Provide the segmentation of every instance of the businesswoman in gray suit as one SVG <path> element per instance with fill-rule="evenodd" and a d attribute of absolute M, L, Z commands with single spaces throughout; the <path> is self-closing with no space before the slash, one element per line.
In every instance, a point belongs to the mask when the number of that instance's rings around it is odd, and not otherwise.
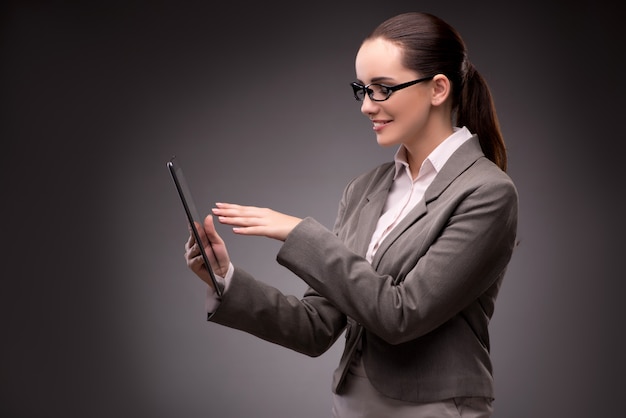
<path fill-rule="evenodd" d="M 333 417 L 490 417 L 494 396 L 488 327 L 499 288 L 516 242 L 518 196 L 514 184 L 505 172 L 507 157 L 491 96 L 485 81 L 468 60 L 465 45 L 458 33 L 441 19 L 426 13 L 405 13 L 383 22 L 360 46 L 355 63 L 357 80 L 351 86 L 364 114 L 371 122 L 379 145 L 399 148 L 393 160 L 355 178 L 345 189 L 332 232 L 310 217 L 301 219 L 268 209 L 218 202 L 204 225 L 213 247 L 212 266 L 224 288 L 222 297 L 214 296 L 210 279 L 192 236 L 186 244 L 185 258 L 190 269 L 209 285 L 209 320 L 243 331 L 310 356 L 324 354 L 345 330 L 346 346 L 333 380 Z M 238 234 L 264 236 L 283 241 L 276 259 L 310 286 L 301 298 L 287 295 L 255 278 L 232 263 L 223 240 L 214 229 L 213 216 Z"/>

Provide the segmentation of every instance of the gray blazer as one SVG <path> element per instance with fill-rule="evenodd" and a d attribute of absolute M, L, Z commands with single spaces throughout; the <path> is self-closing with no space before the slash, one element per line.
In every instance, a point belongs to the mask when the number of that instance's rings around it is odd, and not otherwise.
<path fill-rule="evenodd" d="M 333 380 L 333 391 L 340 394 L 347 369 L 360 340 L 362 348 L 364 367 L 371 382 L 380 392 L 391 398 L 415 402 L 427 402 L 462 396 L 493 397 L 492 367 L 489 356 L 488 323 L 493 314 L 495 300 L 516 241 L 518 195 L 511 179 L 483 155 L 477 137 L 472 137 L 453 154 L 426 191 L 424 198 L 394 229 L 379 247 L 371 264 L 364 257 L 393 179 L 394 163 L 386 163 L 356 178 L 346 187 L 333 232 L 307 217 L 291 232 L 278 252 L 277 260 L 311 286 L 301 299 L 283 294 L 236 267 L 232 281 L 217 310 L 209 316 L 209 320 L 250 333 L 261 338 L 311 356 L 318 356 L 325 352 L 345 330 L 346 346 Z"/>

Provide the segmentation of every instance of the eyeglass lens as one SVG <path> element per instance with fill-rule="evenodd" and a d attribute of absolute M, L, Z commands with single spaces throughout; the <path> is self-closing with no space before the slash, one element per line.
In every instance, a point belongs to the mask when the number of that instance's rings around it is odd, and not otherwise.
<path fill-rule="evenodd" d="M 366 87 L 361 85 L 357 83 L 353 83 L 353 87 L 356 99 L 362 101 L 365 97 L 366 91 L 370 98 L 371 99 L 379 101 L 386 100 L 389 96 L 391 92 L 387 87 L 382 85 L 376 84 L 372 84 Z"/>

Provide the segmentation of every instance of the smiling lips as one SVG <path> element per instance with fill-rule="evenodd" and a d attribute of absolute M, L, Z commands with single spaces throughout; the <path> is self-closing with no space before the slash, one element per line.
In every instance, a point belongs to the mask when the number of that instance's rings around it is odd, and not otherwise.
<path fill-rule="evenodd" d="M 372 120 L 373 124 L 373 130 L 377 132 L 384 128 L 387 124 L 388 124 L 392 121 L 386 120 Z"/>

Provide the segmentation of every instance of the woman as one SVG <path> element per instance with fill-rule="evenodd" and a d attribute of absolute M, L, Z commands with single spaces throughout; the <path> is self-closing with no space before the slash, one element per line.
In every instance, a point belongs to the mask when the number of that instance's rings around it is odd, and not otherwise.
<path fill-rule="evenodd" d="M 209 291 L 209 320 L 247 332 L 310 356 L 318 356 L 330 348 L 342 332 L 346 331 L 346 346 L 333 380 L 333 413 L 335 417 L 410 417 L 443 416 L 486 417 L 492 414 L 493 385 L 488 328 L 498 290 L 514 248 L 517 224 L 517 192 L 506 172 L 506 153 L 489 89 L 467 58 L 465 45 L 455 30 L 437 17 L 423 13 L 403 13 L 384 22 L 362 43 L 355 60 L 357 81 L 351 84 L 356 99 L 362 102 L 361 111 L 371 121 L 379 145 L 399 147 L 393 162 L 385 163 L 354 179 L 345 189 L 332 233 L 312 218 L 301 219 L 268 209 L 220 203 L 212 210 L 217 219 L 238 234 L 264 236 L 284 241 L 276 259 L 310 286 L 302 298 L 287 296 L 232 265 L 224 242 L 216 232 L 210 215 L 204 225 L 213 248 L 212 266 L 225 287 L 221 299 Z M 211 287 L 197 244 L 190 236 L 185 255 L 189 267 Z"/>

